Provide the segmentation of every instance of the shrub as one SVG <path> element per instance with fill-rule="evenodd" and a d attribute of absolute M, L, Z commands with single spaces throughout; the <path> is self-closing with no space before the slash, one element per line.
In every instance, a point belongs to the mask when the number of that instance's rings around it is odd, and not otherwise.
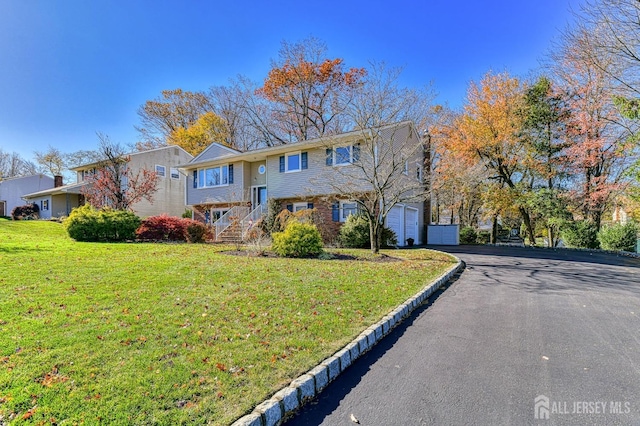
<path fill-rule="evenodd" d="M 477 239 L 478 235 L 476 231 L 473 227 L 467 226 L 460 229 L 459 234 L 460 244 L 475 244 Z"/>
<path fill-rule="evenodd" d="M 349 217 L 340 229 L 339 240 L 342 246 L 350 248 L 367 248 L 371 247 L 369 222 L 365 216 L 361 214 L 347 216 Z M 382 233 L 382 247 L 389 247 L 397 244 L 397 238 L 395 234 L 391 229 L 384 227 Z"/>
<path fill-rule="evenodd" d="M 39 218 L 39 209 L 38 205 L 34 203 L 24 205 L 20 206 L 16 206 L 11 212 L 11 216 L 13 220 L 30 220 Z"/>
<path fill-rule="evenodd" d="M 133 212 L 106 208 L 98 210 L 87 204 L 73 210 L 69 216 L 63 223 L 70 237 L 78 241 L 88 241 L 95 242 L 99 241 L 114 242 L 132 240 L 135 238 L 135 232 L 140 224 L 140 220 Z"/>
<path fill-rule="evenodd" d="M 187 239 L 186 231 L 187 223 L 184 219 L 163 214 L 162 215 L 149 217 L 143 220 L 141 225 L 136 231 L 137 238 L 141 240 L 152 241 L 186 241 Z"/>
<path fill-rule="evenodd" d="M 277 232 L 272 234 L 273 240 L 272 248 L 277 255 L 284 257 L 307 257 L 319 255 L 322 251 L 323 242 L 320 233 L 315 225 L 306 223 L 300 223 L 296 221 L 291 221 L 283 232 Z"/>
<path fill-rule="evenodd" d="M 202 243 L 206 240 L 209 229 L 204 223 L 195 220 L 189 219 L 182 219 L 185 228 L 185 232 L 186 240 L 191 243 Z"/>
<path fill-rule="evenodd" d="M 638 232 L 638 227 L 634 222 L 630 222 L 624 225 L 620 224 L 616 224 L 603 227 L 598 234 L 598 240 L 600 243 L 602 248 L 608 250 L 618 250 L 634 252 L 635 250 Z"/>
<path fill-rule="evenodd" d="M 568 247 L 585 248 L 593 248 L 591 249 L 599 248 L 599 242 L 597 236 L 597 228 L 592 222 L 584 220 L 571 222 L 564 225 L 561 232 L 562 238 L 564 242 Z"/>
<path fill-rule="evenodd" d="M 487 244 L 490 242 L 491 238 L 491 233 L 488 231 L 478 231 L 476 239 L 476 243 L 479 244 Z"/>
<path fill-rule="evenodd" d="M 183 212 L 181 217 L 187 219 L 191 219 L 193 215 L 193 214 L 192 210 L 188 209 L 184 209 L 186 210 Z"/>

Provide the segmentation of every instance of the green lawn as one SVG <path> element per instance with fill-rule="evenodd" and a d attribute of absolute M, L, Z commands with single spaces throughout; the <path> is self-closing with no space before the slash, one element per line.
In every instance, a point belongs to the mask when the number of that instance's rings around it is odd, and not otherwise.
<path fill-rule="evenodd" d="M 195 423 L 228 424 L 333 353 L 453 264 L 453 259 L 441 253 L 423 250 L 385 252 L 391 256 L 402 256 L 402 262 L 374 262 L 366 251 L 351 251 L 367 260 L 301 260 L 238 256 L 221 253 L 231 247 L 208 245 L 135 243 L 129 244 L 79 243 L 69 239 L 59 223 L 36 221 L 14 222 L 0 218 L 0 423 L 69 424 L 102 422 L 112 424 L 178 424 Z"/>

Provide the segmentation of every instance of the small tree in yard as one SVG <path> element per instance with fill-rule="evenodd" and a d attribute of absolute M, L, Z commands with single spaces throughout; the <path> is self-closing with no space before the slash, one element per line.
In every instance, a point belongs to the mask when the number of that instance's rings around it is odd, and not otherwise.
<path fill-rule="evenodd" d="M 372 129 L 361 130 L 360 142 L 349 147 L 327 147 L 327 163 L 347 164 L 343 167 L 333 167 L 323 177 L 333 190 L 345 198 L 356 201 L 361 215 L 369 222 L 370 245 L 372 253 L 378 253 L 383 243 L 383 232 L 386 218 L 393 207 L 401 203 L 421 202 L 425 200 L 427 193 L 423 177 L 423 145 L 412 124 L 407 122 L 399 124 Z"/>
<path fill-rule="evenodd" d="M 111 142 L 107 136 L 98 133 L 100 141 L 99 153 L 102 159 L 98 164 L 96 173 L 84 178 L 88 184 L 81 189 L 88 203 L 98 209 L 108 207 L 118 210 L 130 210 L 135 203 L 145 200 L 153 203 L 153 195 L 157 191 L 158 177 L 155 171 L 143 169 L 135 174 L 128 165 L 130 157 L 126 155 L 122 147 L 118 144 Z"/>

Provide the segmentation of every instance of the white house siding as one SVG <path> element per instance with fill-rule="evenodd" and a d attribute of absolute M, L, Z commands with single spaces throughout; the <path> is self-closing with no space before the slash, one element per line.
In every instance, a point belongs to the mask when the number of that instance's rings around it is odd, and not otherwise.
<path fill-rule="evenodd" d="M 256 161 L 258 162 L 249 163 L 250 169 L 250 186 L 263 186 L 267 184 L 267 173 L 261 174 L 259 172 L 259 167 L 264 164 L 266 169 L 266 161 Z"/>
<path fill-rule="evenodd" d="M 22 198 L 23 195 L 44 190 L 49 189 L 54 187 L 54 179 L 45 175 L 40 174 L 36 175 L 12 178 L 0 181 L 0 201 L 5 201 L 5 213 L 8 217 L 15 207 L 27 204 Z"/>
<path fill-rule="evenodd" d="M 70 193 L 66 194 L 60 194 L 52 195 L 50 203 L 51 207 L 50 212 L 53 217 L 59 217 L 66 216 L 70 213 L 72 209 L 79 206 L 79 197 L 77 194 Z"/>
<path fill-rule="evenodd" d="M 194 158 L 194 162 L 199 162 L 218 158 L 226 156 L 233 155 L 240 153 L 239 151 L 226 147 L 217 143 L 213 143 L 207 147 L 204 151 Z"/>
<path fill-rule="evenodd" d="M 267 157 L 267 187 L 269 198 L 275 198 L 306 197 L 316 195 L 320 195 L 335 194 L 335 190 L 330 184 L 331 179 L 340 178 L 339 172 L 339 168 L 352 166 L 326 166 L 326 147 L 304 150 L 303 148 L 300 152 L 307 152 L 308 158 L 308 168 L 300 171 L 287 173 L 279 171 L 279 162 L 280 155 L 276 155 Z M 292 152 L 296 151 L 292 145 Z"/>
<path fill-rule="evenodd" d="M 247 196 L 245 188 L 245 179 L 250 172 L 247 167 L 249 163 L 243 162 L 234 162 L 228 164 L 233 164 L 234 174 L 234 183 L 229 185 L 211 188 L 193 188 L 193 170 L 189 170 L 189 175 L 186 180 L 187 188 L 187 205 L 211 204 L 220 203 L 231 203 L 243 201 L 247 201 Z"/>
<path fill-rule="evenodd" d="M 190 161 L 193 157 L 181 148 L 172 146 L 163 148 L 132 154 L 130 158 L 130 162 L 128 166 L 133 170 L 134 174 L 144 169 L 151 171 L 155 171 L 155 166 L 160 165 L 165 167 L 165 177 L 158 177 L 158 186 L 153 198 L 153 204 L 144 199 L 132 206 L 135 213 L 141 217 L 145 217 L 166 214 L 172 216 L 181 216 L 185 210 L 185 198 L 186 178 L 181 172 L 178 179 L 171 178 L 171 168 L 176 168 L 180 165 Z"/>

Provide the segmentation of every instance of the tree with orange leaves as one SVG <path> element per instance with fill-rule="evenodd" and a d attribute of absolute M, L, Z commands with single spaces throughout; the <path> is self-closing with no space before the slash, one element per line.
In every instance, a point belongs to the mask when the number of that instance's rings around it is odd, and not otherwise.
<path fill-rule="evenodd" d="M 351 68 L 347 70 L 341 58 L 332 59 L 326 58 L 326 45 L 315 38 L 309 38 L 299 43 L 291 44 L 284 42 L 280 51 L 280 60 L 274 63 L 262 87 L 256 90 L 257 95 L 270 102 L 271 128 L 266 130 L 271 138 L 270 144 L 294 142 L 341 132 L 344 124 L 340 119 L 341 114 L 349 103 L 354 89 L 359 85 L 366 72 L 363 68 Z"/>
<path fill-rule="evenodd" d="M 521 195 L 530 189 L 532 174 L 526 163 L 527 153 L 527 141 L 521 134 L 524 122 L 524 84 L 507 73 L 495 74 L 488 72 L 479 83 L 472 82 L 469 87 L 464 111 L 454 122 L 446 139 L 447 148 L 469 164 L 480 163 L 485 169 L 489 178 L 508 190 L 503 192 L 512 196 L 512 204 L 516 207 L 525 226 L 527 235 L 531 244 L 535 244 L 535 236 L 529 211 Z"/>

